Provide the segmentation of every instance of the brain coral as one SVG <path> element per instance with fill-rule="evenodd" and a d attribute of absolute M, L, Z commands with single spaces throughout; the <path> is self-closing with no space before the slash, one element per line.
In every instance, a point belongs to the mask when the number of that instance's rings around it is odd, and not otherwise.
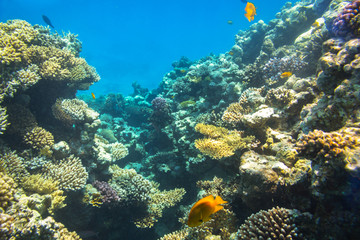
<path fill-rule="evenodd" d="M 86 183 L 88 177 L 88 173 L 86 171 L 85 167 L 82 166 L 81 160 L 73 155 L 67 158 L 62 160 L 58 163 L 47 163 L 43 168 L 43 177 L 47 179 L 51 179 L 55 181 L 59 182 L 59 188 L 63 190 L 78 190 L 84 187 Z"/>
<path fill-rule="evenodd" d="M 242 239 L 246 240 L 251 239 L 265 239 L 269 240 L 288 239 L 302 239 L 294 222 L 295 218 L 297 214 L 297 210 L 291 210 L 283 208 L 276 207 L 266 211 L 262 210 L 256 214 L 252 214 L 240 227 L 237 233 L 237 239 Z"/>

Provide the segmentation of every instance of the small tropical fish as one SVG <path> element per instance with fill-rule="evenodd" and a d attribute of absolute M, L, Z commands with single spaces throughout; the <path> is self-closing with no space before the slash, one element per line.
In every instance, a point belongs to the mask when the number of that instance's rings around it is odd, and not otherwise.
<path fill-rule="evenodd" d="M 200 225 L 204 222 L 206 222 L 210 220 L 211 219 L 211 215 L 224 208 L 220 204 L 228 203 L 225 201 L 219 196 L 215 197 L 213 195 L 209 195 L 209 196 L 203 198 L 196 202 L 191 209 L 189 214 L 188 223 L 187 223 L 189 227 L 195 227 Z"/>
<path fill-rule="evenodd" d="M 233 51 L 229 51 L 228 54 L 232 56 L 234 55 L 234 52 Z"/>
<path fill-rule="evenodd" d="M 180 71 L 181 73 L 185 73 L 187 71 L 185 69 L 181 69 Z"/>
<path fill-rule="evenodd" d="M 43 15 L 42 16 L 42 17 L 45 23 L 48 24 L 51 28 L 55 28 L 54 27 L 51 22 L 49 18 L 47 16 Z"/>
<path fill-rule="evenodd" d="M 256 9 L 253 3 L 247 2 L 247 4 L 245 8 L 246 13 L 244 14 L 245 16 L 248 20 L 250 22 L 254 20 L 254 16 L 256 15 Z"/>
<path fill-rule="evenodd" d="M 280 78 L 290 78 L 288 77 L 292 76 L 293 73 L 291 72 L 283 72 L 280 76 Z"/>
<path fill-rule="evenodd" d="M 91 94 L 93 99 L 95 99 L 95 94 L 92 92 Z"/>
<path fill-rule="evenodd" d="M 227 22 L 230 26 L 231 24 L 232 26 L 233 22 L 232 20 L 228 20 Z"/>
<path fill-rule="evenodd" d="M 312 24 L 312 27 L 317 28 L 321 25 L 318 23 L 320 22 L 316 21 Z"/>

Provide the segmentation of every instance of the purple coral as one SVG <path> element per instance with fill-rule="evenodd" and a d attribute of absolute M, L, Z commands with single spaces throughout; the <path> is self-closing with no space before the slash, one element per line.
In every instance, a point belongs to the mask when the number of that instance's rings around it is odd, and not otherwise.
<path fill-rule="evenodd" d="M 334 19 L 331 30 L 334 35 L 336 36 L 343 37 L 350 33 L 351 35 L 353 31 L 358 31 L 358 26 L 359 28 L 356 18 L 357 14 L 358 16 L 360 5 L 360 0 L 356 0 L 345 6 L 345 7 L 338 17 Z"/>
<path fill-rule="evenodd" d="M 154 111 L 163 112 L 167 112 L 168 110 L 168 105 L 165 99 L 160 97 L 158 97 L 154 98 L 151 102 L 152 106 L 154 110 Z"/>
<path fill-rule="evenodd" d="M 100 193 L 102 195 L 103 199 L 102 198 L 103 203 L 119 202 L 121 200 L 117 193 L 107 182 L 95 180 L 92 184 Z"/>
<path fill-rule="evenodd" d="M 285 57 L 280 58 L 274 57 L 276 58 L 271 58 L 265 65 L 263 69 L 263 75 L 265 79 L 269 79 L 273 82 L 278 82 L 280 79 L 282 73 L 287 72 L 291 72 L 293 73 L 301 69 L 305 64 L 306 63 L 299 58 L 294 56 L 292 57 L 287 56 Z"/>

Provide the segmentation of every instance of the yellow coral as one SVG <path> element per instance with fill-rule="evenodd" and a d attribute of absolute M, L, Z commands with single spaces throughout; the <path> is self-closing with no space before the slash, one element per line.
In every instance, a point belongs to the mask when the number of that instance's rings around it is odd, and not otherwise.
<path fill-rule="evenodd" d="M 47 146 L 50 147 L 54 144 L 54 138 L 52 134 L 44 129 L 40 127 L 36 127 L 34 128 L 24 136 L 24 140 L 27 144 L 31 145 L 34 149 L 42 149 Z"/>
<path fill-rule="evenodd" d="M 4 208 L 3 209 L 7 208 L 12 201 L 13 201 L 15 192 L 15 184 L 14 180 L 10 177 L 0 172 L 0 208 Z"/>
<path fill-rule="evenodd" d="M 224 157 L 228 157 L 234 155 L 235 151 L 249 147 L 250 145 L 255 139 L 253 136 L 243 137 L 242 135 L 243 133 L 235 130 L 229 131 L 228 129 L 221 127 L 199 123 L 195 126 L 195 130 L 207 136 L 209 138 L 199 139 L 195 140 L 195 147 L 201 151 L 204 154 L 216 159 L 220 159 Z"/>

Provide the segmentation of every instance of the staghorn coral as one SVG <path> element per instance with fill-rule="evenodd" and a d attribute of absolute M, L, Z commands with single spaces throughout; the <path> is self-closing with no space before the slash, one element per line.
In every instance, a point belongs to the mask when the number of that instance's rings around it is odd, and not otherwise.
<path fill-rule="evenodd" d="M 253 214 L 240 226 L 236 239 L 240 240 L 241 239 L 267 239 L 271 240 L 286 239 L 303 239 L 297 228 L 295 224 L 295 218 L 299 214 L 297 210 L 293 210 L 277 207 L 266 211 L 262 210 L 255 214 Z"/>
<path fill-rule="evenodd" d="M 105 203 L 118 202 L 121 200 L 117 193 L 107 182 L 95 180 L 92 184 L 100 193 L 102 197 L 102 202 Z"/>
<path fill-rule="evenodd" d="M 4 172 L 13 178 L 16 182 L 20 182 L 22 181 L 24 177 L 28 176 L 29 174 L 25 167 L 24 160 L 23 158 L 17 155 L 15 151 L 11 151 L 7 149 L 2 152 L 0 159 L 0 171 L 2 168 Z"/>
<path fill-rule="evenodd" d="M 263 76 L 269 86 L 272 86 L 280 83 L 282 79 L 281 74 L 285 72 L 290 72 L 295 73 L 299 71 L 306 64 L 301 59 L 295 56 L 288 56 L 280 58 L 274 57 L 276 58 L 271 58 L 265 65 L 263 68 Z"/>
<path fill-rule="evenodd" d="M 22 105 L 18 104 L 14 103 L 16 104 L 12 104 L 8 105 L 7 109 L 8 115 L 8 121 L 10 124 L 7 129 L 6 133 L 10 134 L 14 134 L 18 135 L 22 137 L 28 132 L 29 132 L 37 126 L 37 122 L 35 117 L 28 108 L 27 108 Z"/>
<path fill-rule="evenodd" d="M 150 195 L 151 191 L 154 187 L 152 183 L 141 175 L 137 173 L 134 169 L 123 169 L 115 165 L 110 165 L 109 170 L 112 175 L 112 177 L 109 182 L 110 186 L 117 192 L 121 200 L 120 203 L 126 205 L 136 205 L 147 204 L 150 199 Z"/>
<path fill-rule="evenodd" d="M 178 188 L 171 190 L 165 191 L 167 190 L 161 191 L 157 189 L 153 189 L 150 195 L 150 199 L 148 205 L 147 211 L 147 215 L 141 219 L 135 221 L 135 225 L 139 228 L 152 228 L 157 220 L 162 217 L 162 213 L 164 209 L 174 206 L 181 200 L 183 196 L 186 192 L 184 188 Z"/>
<path fill-rule="evenodd" d="M 23 195 L 19 198 L 19 201 L 13 204 L 6 212 L 6 214 L 11 216 L 12 224 L 5 230 L 12 233 L 10 239 L 14 240 L 19 239 L 52 239 L 75 240 L 80 240 L 81 238 L 74 232 L 70 232 L 65 228 L 63 224 L 57 222 L 51 217 L 47 217 L 44 219 L 42 219 L 39 213 L 35 210 L 30 208 L 32 205 L 29 198 Z"/>
<path fill-rule="evenodd" d="M 0 135 L 3 134 L 9 124 L 7 120 L 6 108 L 4 108 L 0 106 Z"/>
<path fill-rule="evenodd" d="M 10 215 L 2 213 L 0 213 L 0 239 L 3 240 L 10 239 L 12 232 L 14 218 Z"/>
<path fill-rule="evenodd" d="M 165 235 L 158 240 L 183 240 L 188 239 L 189 232 L 188 229 L 182 229 L 177 231 L 176 231 Z"/>
<path fill-rule="evenodd" d="M 102 164 L 113 162 L 117 160 L 119 160 L 127 156 L 128 154 L 128 150 L 124 144 L 118 142 L 112 143 L 110 143 L 104 138 L 99 135 L 95 134 L 94 141 L 95 145 L 92 147 L 96 156 L 97 161 L 98 161 Z"/>
<path fill-rule="evenodd" d="M 6 209 L 11 203 L 14 199 L 15 190 L 16 186 L 14 180 L 10 177 L 1 172 L 0 173 L 0 208 Z"/>
<path fill-rule="evenodd" d="M 37 65 L 33 64 L 32 64 L 27 67 L 19 70 L 15 73 L 15 78 L 20 84 L 23 90 L 27 90 L 30 87 L 36 84 L 41 78 L 39 74 L 38 75 L 39 68 Z"/>
<path fill-rule="evenodd" d="M 96 119 L 99 115 L 99 114 L 90 108 L 88 106 L 84 101 L 77 99 L 57 99 L 55 103 L 52 107 L 52 111 L 55 118 L 67 124 L 72 126 L 73 123 L 78 122 L 90 122 Z"/>
<path fill-rule="evenodd" d="M 39 150 L 40 150 L 46 147 L 51 148 L 51 147 L 54 143 L 54 138 L 52 134 L 46 130 L 41 127 L 34 127 L 32 130 L 27 133 L 26 134 L 24 137 L 24 141 L 33 148 Z"/>
<path fill-rule="evenodd" d="M 73 155 L 68 157 L 68 158 L 61 160 L 57 163 L 47 163 L 43 168 L 43 177 L 46 179 L 51 179 L 55 181 L 59 182 L 59 188 L 66 191 L 73 191 L 78 190 L 84 187 L 86 183 L 88 177 L 88 173 L 86 171 L 85 167 L 82 166 L 81 160 Z"/>
<path fill-rule="evenodd" d="M 205 135 L 207 138 L 195 140 L 195 147 L 201 151 L 204 154 L 216 159 L 220 159 L 224 157 L 228 157 L 234 155 L 236 150 L 240 150 L 242 149 L 249 148 L 252 142 L 256 139 L 252 136 L 243 137 L 243 133 L 235 130 L 230 131 L 225 128 L 200 123 L 195 126 L 195 130 Z"/>

